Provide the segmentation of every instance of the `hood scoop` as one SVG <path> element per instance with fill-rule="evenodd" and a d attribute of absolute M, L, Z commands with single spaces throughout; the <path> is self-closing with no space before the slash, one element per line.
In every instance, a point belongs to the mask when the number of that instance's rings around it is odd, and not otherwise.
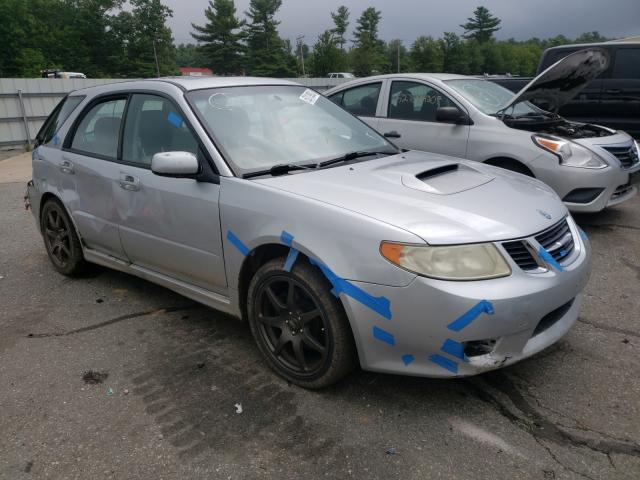
<path fill-rule="evenodd" d="M 478 187 L 492 181 L 494 177 L 490 176 L 462 163 L 451 163 L 435 167 L 414 175 L 410 174 L 404 174 L 401 178 L 402 184 L 406 187 L 432 194 L 443 195 L 448 195 L 458 193 Z"/>

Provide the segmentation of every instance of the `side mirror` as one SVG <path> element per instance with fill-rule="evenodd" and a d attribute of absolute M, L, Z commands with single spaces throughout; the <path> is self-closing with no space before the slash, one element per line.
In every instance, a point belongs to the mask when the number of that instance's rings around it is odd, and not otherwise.
<path fill-rule="evenodd" d="M 153 173 L 160 176 L 177 177 L 187 177 L 195 175 L 199 173 L 199 164 L 197 158 L 193 153 L 180 151 L 174 151 L 172 152 L 160 152 L 153 155 L 151 165 L 151 169 Z"/>
<path fill-rule="evenodd" d="M 439 107 L 436 112 L 436 119 L 438 122 L 459 124 L 464 125 L 470 125 L 473 123 L 466 113 L 462 112 L 458 108 L 454 107 Z"/>

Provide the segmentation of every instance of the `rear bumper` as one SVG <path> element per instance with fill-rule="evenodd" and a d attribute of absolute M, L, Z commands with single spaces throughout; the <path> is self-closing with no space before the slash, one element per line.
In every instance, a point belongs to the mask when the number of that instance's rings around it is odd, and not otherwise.
<path fill-rule="evenodd" d="M 390 287 L 359 282 L 352 282 L 372 295 L 389 298 L 392 316 L 389 321 L 352 298 L 341 296 L 351 322 L 363 369 L 382 372 L 431 377 L 454 377 L 474 375 L 514 363 L 530 356 L 553 344 L 565 334 L 577 319 L 582 299 L 582 293 L 591 272 L 591 254 L 588 240 L 579 233 L 575 224 L 571 222 L 578 252 L 574 260 L 561 271 L 550 270 L 544 273 L 529 274 L 512 264 L 513 273 L 508 277 L 490 280 L 467 282 L 450 282 L 418 277 L 408 287 Z"/>

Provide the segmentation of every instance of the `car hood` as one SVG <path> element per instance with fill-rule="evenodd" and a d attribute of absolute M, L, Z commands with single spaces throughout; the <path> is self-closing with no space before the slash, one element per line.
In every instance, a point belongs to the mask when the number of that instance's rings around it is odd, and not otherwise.
<path fill-rule="evenodd" d="M 537 76 L 512 98 L 508 104 L 500 110 L 504 110 L 520 102 L 534 100 L 544 102 L 545 109 L 554 112 L 570 101 L 594 79 L 609 67 L 610 56 L 607 51 L 597 48 L 590 48 L 573 53 L 552 65 Z"/>
<path fill-rule="evenodd" d="M 504 240 L 532 235 L 556 223 L 567 214 L 567 210 L 554 192 L 541 182 L 512 172 L 478 163 L 445 156 L 413 151 L 368 161 L 314 171 L 305 171 L 288 175 L 255 180 L 265 185 L 356 212 L 414 233 L 430 244 L 454 244 Z"/>

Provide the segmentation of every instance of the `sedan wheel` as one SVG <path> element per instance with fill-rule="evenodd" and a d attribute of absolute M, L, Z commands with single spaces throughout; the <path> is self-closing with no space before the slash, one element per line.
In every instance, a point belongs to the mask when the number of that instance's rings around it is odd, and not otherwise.
<path fill-rule="evenodd" d="M 313 267 L 300 261 L 290 273 L 283 270 L 284 259 L 278 259 L 269 262 L 258 270 L 249 287 L 248 310 L 251 327 L 258 346 L 276 372 L 291 381 L 306 388 L 319 388 L 333 383 L 350 371 L 354 365 L 355 351 L 348 322 L 340 304 L 330 292 L 330 286 L 324 277 Z"/>

